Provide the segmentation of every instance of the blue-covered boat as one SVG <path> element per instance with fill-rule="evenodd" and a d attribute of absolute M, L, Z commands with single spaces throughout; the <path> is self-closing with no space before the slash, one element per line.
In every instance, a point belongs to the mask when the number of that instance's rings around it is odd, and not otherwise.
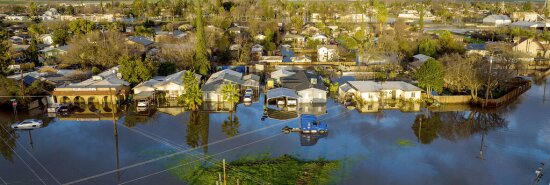
<path fill-rule="evenodd" d="M 319 121 L 315 115 L 309 114 L 302 114 L 300 118 L 301 121 L 300 125 L 300 129 L 302 133 L 326 133 L 328 132 L 328 128 L 327 124 Z"/>

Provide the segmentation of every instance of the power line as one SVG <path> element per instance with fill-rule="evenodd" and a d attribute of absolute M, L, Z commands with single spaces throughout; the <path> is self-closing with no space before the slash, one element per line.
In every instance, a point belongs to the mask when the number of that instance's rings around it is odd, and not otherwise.
<path fill-rule="evenodd" d="M 137 163 L 117 169 L 108 171 L 94 175 L 79 179 L 66 183 L 64 184 L 68 185 L 77 183 L 92 179 L 121 171 L 124 170 L 140 166 L 161 160 L 175 156 L 185 153 L 195 149 L 189 149 L 187 150 L 181 151 L 170 154 L 152 159 Z M 261 131 L 278 126 L 284 123 L 290 122 L 292 120 L 287 120 L 289 121 L 285 121 L 265 127 L 248 132 L 235 136 L 231 138 L 228 138 L 216 141 L 199 146 L 198 148 L 202 148 L 211 145 L 220 143 L 241 137 Z M 344 113 L 350 110 L 345 109 L 348 110 L 342 113 Z M 334 108 L 339 106 L 335 106 L 332 108 Z"/>
<path fill-rule="evenodd" d="M 0 177 L 0 181 L 5 185 L 7 185 L 7 182 L 5 181 Z"/>
<path fill-rule="evenodd" d="M 171 147 L 177 150 L 181 151 L 187 149 L 185 148 L 190 149 L 187 147 L 181 146 L 177 144 L 172 143 L 169 140 L 149 132 L 137 128 L 133 128 L 125 127 L 135 132 L 150 138 L 158 142 L 162 143 Z M 240 174 L 247 176 L 252 179 L 258 179 L 253 181 L 260 182 L 256 180 L 258 180 L 262 181 L 262 179 L 257 178 L 245 173 L 245 172 L 242 171 L 237 169 L 232 169 L 235 171 Z M 204 159 L 208 162 L 214 165 L 216 165 L 220 166 L 220 165 L 207 159 Z M 189 154 L 190 154 L 195 157 L 200 158 L 199 154 L 194 155 L 191 150 Z M 152 138 L 152 137 L 156 137 L 157 138 Z M 138 132 L 134 131 L 137 130 Z M 212 156 L 207 156 L 210 157 Z"/>
<path fill-rule="evenodd" d="M 198 161 L 207 157 L 202 157 L 204 158 L 199 159 L 186 163 L 182 164 L 163 170 L 153 173 L 137 178 L 127 181 L 124 182 L 119 184 L 120 185 L 126 184 L 138 180 L 142 179 L 155 175 L 171 170 L 190 164 Z M 258 140 L 245 144 L 226 150 L 212 155 L 212 156 L 216 156 L 224 153 L 238 149 L 242 147 L 257 143 L 259 142 L 273 138 L 283 134 L 284 133 L 280 133 Z"/>
<path fill-rule="evenodd" d="M 9 149 L 13 151 L 15 155 L 19 158 L 30 171 L 42 182 L 42 184 L 46 185 L 46 184 L 43 180 L 36 172 L 33 168 L 31 168 L 27 162 L 10 146 L 6 140 L 2 138 L 3 141 Z M 0 127 L 4 127 L 2 126 L 0 126 Z"/>
<path fill-rule="evenodd" d="M 36 163 L 38 163 L 41 168 L 48 173 L 49 176 L 53 178 L 52 179 L 56 181 L 56 183 L 61 184 L 58 179 L 54 176 L 53 175 L 48 169 L 43 166 L 41 162 L 36 159 L 33 154 L 28 151 L 25 147 L 21 147 Z M 18 145 L 22 145 L 17 139 L 16 141 Z M 6 131 L 7 132 L 8 132 L 3 126 L 2 129 Z"/>
<path fill-rule="evenodd" d="M 206 157 L 205 157 L 186 163 L 182 164 L 163 170 L 153 173 L 127 181 L 124 182 L 119 184 L 120 185 L 125 184 L 139 180 L 155 175 L 171 170 L 196 162 L 199 160 L 204 159 L 206 159 Z M 242 145 L 223 151 L 215 154 L 211 155 L 211 157 L 219 155 L 242 147 L 246 146 L 275 137 L 280 135 L 283 133 L 279 133 L 269 137 L 255 141 Z M 328 118 L 320 119 L 321 120 L 331 119 L 337 117 L 338 117 L 349 111 L 350 110 L 348 110 L 334 116 Z"/>

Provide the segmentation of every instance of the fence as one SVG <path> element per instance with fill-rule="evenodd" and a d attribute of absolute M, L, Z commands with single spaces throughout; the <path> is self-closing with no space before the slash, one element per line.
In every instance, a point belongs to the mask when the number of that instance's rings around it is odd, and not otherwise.
<path fill-rule="evenodd" d="M 484 99 L 478 98 L 474 103 L 478 105 L 481 105 L 487 107 L 498 107 L 510 102 L 514 100 L 519 96 L 531 88 L 531 81 L 525 80 L 518 83 L 522 85 L 520 85 L 516 87 L 516 88 L 509 92 L 505 95 L 496 99 Z"/>
<path fill-rule="evenodd" d="M 452 96 L 433 96 L 433 100 L 434 99 L 440 103 L 443 104 L 466 104 L 471 102 L 472 100 L 472 96 L 468 95 L 454 95 Z"/>

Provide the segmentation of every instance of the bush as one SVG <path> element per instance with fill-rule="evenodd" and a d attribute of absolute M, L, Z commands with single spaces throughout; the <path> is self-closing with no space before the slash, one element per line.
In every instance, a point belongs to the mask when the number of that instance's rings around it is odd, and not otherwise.
<path fill-rule="evenodd" d="M 94 66 L 91 71 L 93 71 L 91 72 L 95 75 L 101 73 L 102 71 L 98 68 Z"/>

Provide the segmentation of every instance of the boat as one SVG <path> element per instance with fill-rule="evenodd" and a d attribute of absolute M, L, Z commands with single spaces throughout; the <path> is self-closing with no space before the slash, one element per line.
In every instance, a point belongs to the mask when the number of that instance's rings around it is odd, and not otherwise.
<path fill-rule="evenodd" d="M 328 133 L 328 128 L 327 124 L 322 122 L 318 120 L 316 116 L 312 114 L 302 114 L 300 117 L 300 123 L 299 128 L 293 128 L 286 126 L 281 130 L 285 133 L 295 132 L 299 132 L 303 134 L 324 134 Z"/>

